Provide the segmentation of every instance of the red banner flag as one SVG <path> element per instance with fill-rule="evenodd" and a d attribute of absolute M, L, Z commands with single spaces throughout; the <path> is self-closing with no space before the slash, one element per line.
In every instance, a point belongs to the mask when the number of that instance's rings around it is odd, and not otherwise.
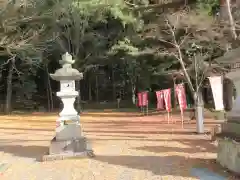
<path fill-rule="evenodd" d="M 148 92 L 142 92 L 142 106 L 147 106 L 148 104 Z"/>
<path fill-rule="evenodd" d="M 138 93 L 138 106 L 141 107 L 142 107 L 142 93 Z"/>
<path fill-rule="evenodd" d="M 161 89 L 160 91 L 156 91 L 157 103 L 157 109 L 159 110 L 164 109 L 164 107 L 163 100 L 164 102 L 163 92 Z"/>
<path fill-rule="evenodd" d="M 168 89 L 162 90 L 163 92 L 164 100 L 166 109 L 169 113 L 171 110 L 171 89 L 170 88 Z"/>
<path fill-rule="evenodd" d="M 178 98 L 179 106 L 181 110 L 182 111 L 186 109 L 187 107 L 186 97 L 184 85 L 183 84 L 180 84 L 176 85 L 176 86 L 175 90 Z"/>
<path fill-rule="evenodd" d="M 138 106 L 140 107 L 149 105 L 148 104 L 148 92 L 140 92 L 142 93 L 138 93 Z"/>

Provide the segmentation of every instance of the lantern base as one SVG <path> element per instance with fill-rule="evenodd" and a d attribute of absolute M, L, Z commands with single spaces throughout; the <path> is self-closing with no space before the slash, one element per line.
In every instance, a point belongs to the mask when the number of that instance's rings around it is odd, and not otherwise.
<path fill-rule="evenodd" d="M 42 157 L 40 161 L 47 161 L 62 160 L 72 158 L 89 157 L 93 157 L 95 156 L 92 149 L 91 148 L 89 142 L 88 143 L 85 137 L 84 137 L 76 139 L 66 140 L 59 140 L 54 137 L 51 141 L 51 142 L 48 153 Z"/>

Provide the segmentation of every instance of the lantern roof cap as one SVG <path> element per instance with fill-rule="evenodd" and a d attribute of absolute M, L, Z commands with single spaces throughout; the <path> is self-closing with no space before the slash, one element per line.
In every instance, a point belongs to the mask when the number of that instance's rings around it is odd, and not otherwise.
<path fill-rule="evenodd" d="M 59 62 L 62 66 L 63 67 L 57 70 L 56 70 L 54 74 L 50 74 L 51 78 L 57 81 L 68 80 L 81 80 L 83 77 L 83 73 L 81 73 L 76 69 L 72 68 L 72 64 L 76 61 L 74 60 L 73 60 L 71 55 L 67 52 L 66 53 L 62 55 L 62 60 L 59 61 Z"/>

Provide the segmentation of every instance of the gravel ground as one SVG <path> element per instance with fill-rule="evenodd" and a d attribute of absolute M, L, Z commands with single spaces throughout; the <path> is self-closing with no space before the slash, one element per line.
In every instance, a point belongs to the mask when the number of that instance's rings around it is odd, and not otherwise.
<path fill-rule="evenodd" d="M 164 116 L 160 115 L 156 116 L 140 117 L 133 113 L 88 113 L 82 115 L 81 121 L 85 136 L 91 141 L 96 157 L 92 159 L 76 159 L 47 162 L 38 162 L 34 159 L 45 153 L 48 149 L 49 142 L 54 135 L 54 131 L 56 115 L 44 114 L 40 115 L 8 116 L 1 116 L 0 127 L 0 163 L 9 163 L 10 167 L 0 176 L 0 180 L 104 180 L 175 180 L 195 180 L 200 178 L 191 177 L 190 168 L 203 167 L 232 178 L 217 165 L 214 161 L 216 157 L 216 148 L 207 135 L 197 135 L 193 133 L 195 130 L 195 124 L 186 124 L 183 130 L 178 116 L 172 117 L 178 122 L 175 124 L 167 124 Z M 206 131 L 214 126 L 214 121 L 207 121 Z"/>

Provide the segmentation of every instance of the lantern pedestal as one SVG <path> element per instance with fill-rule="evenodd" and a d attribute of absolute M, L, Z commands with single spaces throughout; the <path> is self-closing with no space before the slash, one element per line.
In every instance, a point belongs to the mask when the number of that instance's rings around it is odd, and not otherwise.
<path fill-rule="evenodd" d="M 62 61 L 63 68 L 59 69 L 53 74 L 51 74 L 52 79 L 57 80 L 55 81 L 60 81 L 60 91 L 56 94 L 62 100 L 63 104 L 63 110 L 59 113 L 59 117 L 56 122 L 56 132 L 55 137 L 51 140 L 49 150 L 47 154 L 42 157 L 41 161 L 59 160 L 74 157 L 93 157 L 94 154 L 89 142 L 87 140 L 83 135 L 80 123 L 80 117 L 74 107 L 74 102 L 79 93 L 75 89 L 75 80 L 80 80 L 82 77 L 82 73 L 80 73 L 75 69 L 72 68 L 71 65 L 74 61 L 72 61 L 72 57 L 67 53 L 62 56 Z"/>
<path fill-rule="evenodd" d="M 55 137 L 51 140 L 51 143 L 49 148 L 49 152 L 48 154 L 43 156 L 41 160 L 42 161 L 46 161 L 61 160 L 70 158 L 89 157 L 94 157 L 94 154 L 91 148 L 90 144 L 85 137 L 82 136 L 81 138 L 71 139 L 60 140 Z"/>

